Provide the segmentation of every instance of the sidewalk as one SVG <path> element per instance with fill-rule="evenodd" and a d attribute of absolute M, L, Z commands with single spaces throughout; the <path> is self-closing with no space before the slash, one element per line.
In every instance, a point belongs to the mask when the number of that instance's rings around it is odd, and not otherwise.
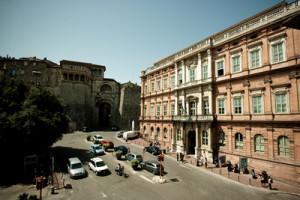
<path fill-rule="evenodd" d="M 254 179 L 248 174 L 241 174 L 230 172 L 228 173 L 227 169 L 226 167 L 218 168 L 211 164 L 208 164 L 208 167 L 206 168 L 203 166 L 200 167 L 196 166 L 196 162 L 194 157 L 190 156 L 189 155 L 186 159 L 185 157 L 185 163 L 189 164 L 197 168 L 202 168 L 206 170 L 219 175 L 246 185 L 250 185 L 255 187 L 264 188 L 268 190 L 268 185 L 262 185 L 259 178 L 255 179 Z M 300 195 L 300 188 L 296 187 L 296 186 L 284 183 L 277 180 L 273 180 L 273 182 L 272 186 L 273 190 L 276 190 L 284 192 L 297 194 Z M 129 143 L 137 145 L 144 147 L 148 144 L 147 143 L 144 139 L 140 138 L 133 140 L 128 140 Z M 168 152 L 166 155 L 175 160 L 176 160 L 176 153 Z"/>

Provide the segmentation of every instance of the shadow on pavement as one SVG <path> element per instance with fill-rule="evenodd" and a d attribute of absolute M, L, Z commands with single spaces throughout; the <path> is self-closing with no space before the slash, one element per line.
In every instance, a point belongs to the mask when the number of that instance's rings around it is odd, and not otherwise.
<path fill-rule="evenodd" d="M 79 149 L 68 147 L 64 147 L 59 146 L 52 148 L 52 150 L 54 157 L 54 172 L 58 172 L 67 173 L 67 162 L 68 158 L 73 157 L 78 157 L 84 165 L 86 165 L 91 157 L 93 157 L 93 155 L 89 153 L 89 151 L 85 149 Z"/>

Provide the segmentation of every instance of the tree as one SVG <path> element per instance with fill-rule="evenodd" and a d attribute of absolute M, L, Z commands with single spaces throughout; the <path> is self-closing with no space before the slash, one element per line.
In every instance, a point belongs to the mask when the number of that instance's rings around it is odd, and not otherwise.
<path fill-rule="evenodd" d="M 11 166 L 15 164 L 18 166 L 18 172 L 22 169 L 23 155 L 27 153 L 37 154 L 45 151 L 55 142 L 62 137 L 62 134 L 67 131 L 68 125 L 68 118 L 64 111 L 64 106 L 56 96 L 49 91 L 43 88 L 30 87 L 26 86 L 23 82 L 15 79 L 4 77 L 0 77 L 0 157 L 10 165 L 0 166 L 8 170 L 15 170 Z"/>

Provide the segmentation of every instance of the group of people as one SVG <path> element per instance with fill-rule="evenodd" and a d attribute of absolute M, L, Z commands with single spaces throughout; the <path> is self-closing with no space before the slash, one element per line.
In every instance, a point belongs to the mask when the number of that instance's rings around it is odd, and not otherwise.
<path fill-rule="evenodd" d="M 117 175 L 122 176 L 124 173 L 124 166 L 122 166 L 119 162 L 118 164 L 115 169 L 115 170 L 117 174 Z"/>
<path fill-rule="evenodd" d="M 177 160 L 177 162 L 179 162 L 183 163 L 184 159 L 184 154 L 181 152 L 177 152 L 176 156 Z"/>

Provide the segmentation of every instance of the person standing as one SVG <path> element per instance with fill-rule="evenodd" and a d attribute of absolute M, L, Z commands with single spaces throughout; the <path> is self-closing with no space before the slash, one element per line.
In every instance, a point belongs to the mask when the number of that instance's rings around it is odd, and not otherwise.
<path fill-rule="evenodd" d="M 270 175 L 268 178 L 268 186 L 270 190 L 272 190 L 272 186 L 273 180 Z"/>
<path fill-rule="evenodd" d="M 177 152 L 176 154 L 177 164 L 179 161 L 179 152 Z"/>

